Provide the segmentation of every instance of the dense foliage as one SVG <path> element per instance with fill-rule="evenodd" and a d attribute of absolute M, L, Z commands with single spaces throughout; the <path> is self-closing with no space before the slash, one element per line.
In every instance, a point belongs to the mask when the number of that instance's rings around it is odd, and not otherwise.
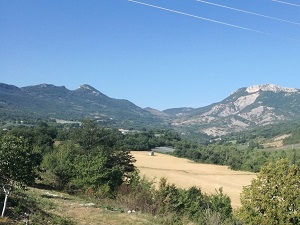
<path fill-rule="evenodd" d="M 25 187 L 28 185 L 32 185 L 35 181 L 35 179 L 40 177 L 38 172 L 41 172 L 40 163 L 41 165 L 42 157 L 40 153 L 34 152 L 31 146 L 24 137 L 18 137 L 9 135 L 5 135 L 0 138 L 0 184 L 5 185 L 3 184 L 16 185 L 21 187 Z"/>
<path fill-rule="evenodd" d="M 57 186 L 64 189 L 75 191 L 87 191 L 97 196 L 107 195 L 114 196 L 117 189 L 124 181 L 130 179 L 130 175 L 135 169 L 133 165 L 134 160 L 128 150 L 149 150 L 155 147 L 171 145 L 180 139 L 177 133 L 166 131 L 127 131 L 127 134 L 122 134 L 118 129 L 101 128 L 94 122 L 90 120 L 84 120 L 79 128 L 58 131 L 56 140 L 58 140 L 52 151 L 48 152 L 44 156 L 44 164 L 45 168 L 56 176 Z"/>
<path fill-rule="evenodd" d="M 169 218 L 165 224 L 187 224 L 189 220 L 199 224 L 239 224 L 233 215 L 228 196 L 224 195 L 221 189 L 212 195 L 203 194 L 200 189 L 195 187 L 185 190 L 179 188 L 163 179 L 156 190 L 152 183 L 144 178 L 140 178 L 133 164 L 134 160 L 129 151 L 136 150 L 149 150 L 156 147 L 167 146 L 175 149 L 173 155 L 191 159 L 197 162 L 210 163 L 229 166 L 233 169 L 260 172 L 259 181 L 253 182 L 253 186 L 246 188 L 243 197 L 243 208 L 239 213 L 241 220 L 248 224 L 250 220 L 258 222 L 271 221 L 266 219 L 266 214 L 261 214 L 262 210 L 255 212 L 257 205 L 253 206 L 250 193 L 266 194 L 260 198 L 268 200 L 272 183 L 276 179 L 287 185 L 297 185 L 292 178 L 300 173 L 294 167 L 290 167 L 287 162 L 300 166 L 300 159 L 297 148 L 283 150 L 263 149 L 261 139 L 274 137 L 274 135 L 282 134 L 281 131 L 267 136 L 268 128 L 249 135 L 244 134 L 228 136 L 223 138 L 217 138 L 208 143 L 201 144 L 183 139 L 178 133 L 167 130 L 127 130 L 122 132 L 117 129 L 100 127 L 96 122 L 89 120 L 83 120 L 81 126 L 69 125 L 52 126 L 41 121 L 35 126 L 18 126 L 5 131 L 1 131 L 0 142 L 0 167 L 1 183 L 14 183 L 24 187 L 31 184 L 41 175 L 41 168 L 45 169 L 44 179 L 43 183 L 58 189 L 89 196 L 97 199 L 106 197 L 113 198 L 126 208 L 152 214 L 161 218 Z M 288 211 L 293 202 L 287 206 L 288 213 L 283 219 L 278 217 L 278 221 L 290 221 L 292 225 L 298 218 L 295 211 Z M 290 138 L 297 139 L 298 129 L 295 125 L 291 131 Z M 265 185 L 267 189 L 262 191 L 258 188 L 267 178 L 271 181 Z M 287 158 L 280 165 L 275 163 L 279 158 Z M 295 197 L 290 201 L 298 201 L 295 195 L 290 195 Z M 266 167 L 262 167 L 269 162 L 273 163 Z"/>
<path fill-rule="evenodd" d="M 197 144 L 186 141 L 176 142 L 178 143 L 174 145 L 176 150 L 172 154 L 176 156 L 190 159 L 196 162 L 215 164 L 222 165 L 226 165 L 235 170 L 241 170 L 255 172 L 259 172 L 262 166 L 269 162 L 273 162 L 281 158 L 287 158 L 290 162 L 295 164 L 300 165 L 300 156 L 298 153 L 299 149 L 286 149 L 280 150 L 264 149 L 261 145 L 254 141 L 251 141 L 242 145 L 240 144 L 235 144 L 230 141 L 224 141 L 220 140 L 213 143 L 206 145 Z"/>
<path fill-rule="evenodd" d="M 300 125 L 297 125 L 292 131 L 290 134 L 290 136 L 289 136 L 284 139 L 284 143 L 285 145 L 298 144 L 300 141 Z"/>
<path fill-rule="evenodd" d="M 44 165 L 47 169 L 55 174 L 59 182 L 60 187 L 74 190 L 87 191 L 96 195 L 111 195 L 116 191 L 117 187 L 121 185 L 123 181 L 130 177 L 130 173 L 134 171 L 133 159 L 129 152 L 125 150 L 117 150 L 115 145 L 118 136 L 114 136 L 112 131 L 99 128 L 95 123 L 89 120 L 83 122 L 81 127 L 77 129 L 70 135 L 71 139 L 58 144 L 56 148 L 51 152 L 45 155 Z"/>
<path fill-rule="evenodd" d="M 293 141 L 287 140 L 291 138 L 286 138 L 284 141 L 285 144 L 291 144 L 300 143 L 300 139 L 298 139 L 300 130 L 300 121 L 298 120 L 292 120 L 294 121 L 278 122 L 280 123 L 271 124 L 263 126 L 259 126 L 252 129 L 241 132 L 232 133 L 225 135 L 227 136 L 222 137 L 223 139 L 232 140 L 237 140 L 237 143 L 248 143 L 255 140 L 257 141 L 260 140 L 266 140 L 274 138 L 278 136 L 290 134 L 294 137 L 292 137 Z"/>
<path fill-rule="evenodd" d="M 156 190 L 151 183 L 140 178 L 133 164 L 134 160 L 128 150 L 147 150 L 159 146 L 184 146 L 188 143 L 181 139 L 177 133 L 171 131 L 157 130 L 128 131 L 125 135 L 118 130 L 99 127 L 96 123 L 90 120 L 85 120 L 80 127 L 53 127 L 43 122 L 33 127 L 21 126 L 2 132 L 2 142 L 8 145 L 2 145 L 2 149 L 8 153 L 2 155 L 10 160 L 2 165 L 17 165 L 15 169 L 10 171 L 14 175 L 9 177 L 9 173 L 1 175 L 1 179 L 8 178 L 26 185 L 31 185 L 39 174 L 40 164 L 43 159 L 42 165 L 48 175 L 43 183 L 57 188 L 66 190 L 72 193 L 80 193 L 87 196 L 100 198 L 107 197 L 116 199 L 126 207 L 134 207 L 133 209 L 153 214 L 163 218 L 167 215 L 173 215 L 169 220 L 171 224 L 184 224 L 183 220 L 201 222 L 215 220 L 221 223 L 232 219 L 232 211 L 229 198 L 221 192 L 211 195 L 203 194 L 200 189 L 195 187 L 185 190 L 178 188 L 172 184 L 168 184 L 166 180 L 162 180 L 160 187 Z M 24 169 L 25 164 L 33 169 L 30 177 L 23 175 L 30 170 Z M 24 152 L 29 158 L 20 158 Z M 9 153 L 14 154 L 14 157 L 8 157 Z M 10 151 L 5 146 L 12 147 Z M 16 164 L 16 159 L 22 159 Z M 52 177 L 50 182 L 49 177 Z"/>
<path fill-rule="evenodd" d="M 130 183 L 122 185 L 119 189 L 117 200 L 122 204 L 126 206 L 127 208 L 149 213 L 164 218 L 171 214 L 172 216 L 167 224 L 187 224 L 189 220 L 195 222 L 198 224 L 233 224 L 237 221 L 233 217 L 231 203 L 229 197 L 223 194 L 222 189 L 221 189 L 214 194 L 209 195 L 202 193 L 200 188 L 196 187 L 191 187 L 186 190 L 177 187 L 173 184 L 169 184 L 165 178 L 161 179 L 158 188 L 154 188 L 152 183 L 148 181 L 144 178 L 140 178 L 138 174 L 134 175 Z"/>
<path fill-rule="evenodd" d="M 300 204 L 300 169 L 294 165 L 290 165 L 287 160 L 282 159 L 274 163 L 271 163 L 264 167 L 262 169 L 255 180 L 253 180 L 250 186 L 245 187 L 241 196 L 242 207 L 240 209 L 238 213 L 239 218 L 246 224 L 252 225 L 261 224 L 299 224 L 300 220 L 300 214 L 299 210 Z"/>

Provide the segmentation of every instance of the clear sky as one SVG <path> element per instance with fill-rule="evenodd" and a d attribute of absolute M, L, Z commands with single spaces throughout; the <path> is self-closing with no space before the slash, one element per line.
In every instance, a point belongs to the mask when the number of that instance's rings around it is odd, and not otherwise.
<path fill-rule="evenodd" d="M 285 0 L 281 2 L 269 0 L 208 0 L 204 2 L 193 0 L 139 0 L 145 4 L 124 0 L 0 0 L 0 82 L 15 85 L 20 87 L 45 83 L 63 86 L 73 90 L 84 84 L 90 85 L 112 98 L 127 99 L 141 107 L 151 107 L 159 110 L 178 107 L 199 107 L 220 101 L 239 88 L 253 85 L 270 83 L 286 87 L 300 88 L 300 0 Z"/>

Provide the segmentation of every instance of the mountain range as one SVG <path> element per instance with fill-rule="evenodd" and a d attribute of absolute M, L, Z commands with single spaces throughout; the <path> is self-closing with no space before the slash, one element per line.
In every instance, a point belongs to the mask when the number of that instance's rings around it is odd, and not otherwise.
<path fill-rule="evenodd" d="M 75 120 L 79 121 L 85 118 L 92 118 L 106 126 L 131 128 L 140 127 L 160 127 L 165 126 L 164 120 L 139 107 L 127 100 L 110 98 L 89 85 L 81 85 L 77 90 L 69 90 L 63 86 L 55 86 L 51 84 L 44 84 L 19 88 L 15 86 L 6 84 L 0 83 L 0 116 L 10 118 L 16 117 L 20 118 L 24 117 L 29 118 L 49 118 L 72 121 Z"/>
<path fill-rule="evenodd" d="M 105 125 L 122 128 L 149 127 L 153 128 L 172 127 L 182 133 L 204 133 L 215 136 L 223 135 L 232 132 L 240 131 L 257 126 L 270 124 L 283 121 L 290 121 L 300 118 L 300 89 L 280 87 L 272 84 L 258 85 L 241 88 L 236 91 L 220 102 L 212 104 L 208 106 L 197 108 L 192 108 L 188 107 L 169 109 L 162 111 L 150 108 L 143 109 L 128 100 L 110 98 L 89 85 L 81 85 L 77 90 L 69 90 L 63 86 L 56 86 L 49 84 L 44 84 L 19 88 L 13 85 L 0 83 L 0 117 L 10 117 L 51 118 L 69 120 L 80 120 L 84 118 L 92 118 Z"/>
<path fill-rule="evenodd" d="M 203 132 L 210 135 L 217 136 L 226 134 L 230 132 L 235 132 L 240 131 L 257 126 L 270 124 L 278 122 L 295 120 L 300 118 L 300 90 L 293 88 L 286 88 L 270 84 L 264 85 L 257 85 L 239 89 L 220 102 L 212 104 L 208 106 L 195 109 L 189 108 L 171 109 L 165 111 L 171 115 L 172 115 L 172 125 L 176 127 L 197 132 Z"/>

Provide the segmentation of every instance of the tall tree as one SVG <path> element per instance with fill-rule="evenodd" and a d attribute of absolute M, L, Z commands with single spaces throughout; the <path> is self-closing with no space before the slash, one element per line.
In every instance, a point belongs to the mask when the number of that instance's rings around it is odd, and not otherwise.
<path fill-rule="evenodd" d="M 75 131 L 73 134 L 73 138 L 83 149 L 85 151 L 89 154 L 93 148 L 95 148 L 99 143 L 101 139 L 101 133 L 99 128 L 95 122 L 89 119 L 83 120 L 81 128 L 75 130 Z"/>

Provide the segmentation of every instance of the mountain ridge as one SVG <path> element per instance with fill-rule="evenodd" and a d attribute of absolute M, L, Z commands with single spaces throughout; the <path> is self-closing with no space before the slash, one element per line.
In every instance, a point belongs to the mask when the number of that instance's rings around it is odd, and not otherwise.
<path fill-rule="evenodd" d="M 100 122 L 104 125 L 127 128 L 134 127 L 172 127 L 182 133 L 205 133 L 209 135 L 218 136 L 232 132 L 241 131 L 256 126 L 265 125 L 282 121 L 288 121 L 300 118 L 300 89 L 283 87 L 272 84 L 255 85 L 238 89 L 220 102 L 214 103 L 207 106 L 196 108 L 186 107 L 166 109 L 162 111 L 151 108 L 147 108 L 143 109 L 126 99 L 115 99 L 107 96 L 88 84 L 80 85 L 76 90 L 70 90 L 63 86 L 57 86 L 50 84 L 42 84 L 18 88 L 17 86 L 0 83 L 0 115 L 22 115 L 72 120 L 80 120 L 87 117 L 92 118 Z"/>
<path fill-rule="evenodd" d="M 155 126 L 162 127 L 167 125 L 162 119 L 137 106 L 128 100 L 111 98 L 102 93 L 89 85 L 82 85 L 78 88 L 74 90 L 70 90 L 63 86 L 57 86 L 50 84 L 44 84 L 28 86 L 20 88 L 13 85 L 9 85 L 0 83 L 0 115 L 8 117 L 19 116 L 41 118 L 52 118 L 70 120 L 81 120 L 85 118 L 91 118 L 96 120 L 106 126 L 130 128 L 140 126 L 150 127 Z"/>
<path fill-rule="evenodd" d="M 300 118 L 300 90 L 295 88 L 286 88 L 270 84 L 264 85 L 256 85 L 239 89 L 223 100 L 212 105 L 191 110 L 190 113 L 178 117 L 172 121 L 173 126 L 178 128 L 187 127 L 197 127 L 197 129 L 207 134 L 216 136 L 235 131 L 240 131 L 256 125 L 266 125 L 275 122 Z"/>

